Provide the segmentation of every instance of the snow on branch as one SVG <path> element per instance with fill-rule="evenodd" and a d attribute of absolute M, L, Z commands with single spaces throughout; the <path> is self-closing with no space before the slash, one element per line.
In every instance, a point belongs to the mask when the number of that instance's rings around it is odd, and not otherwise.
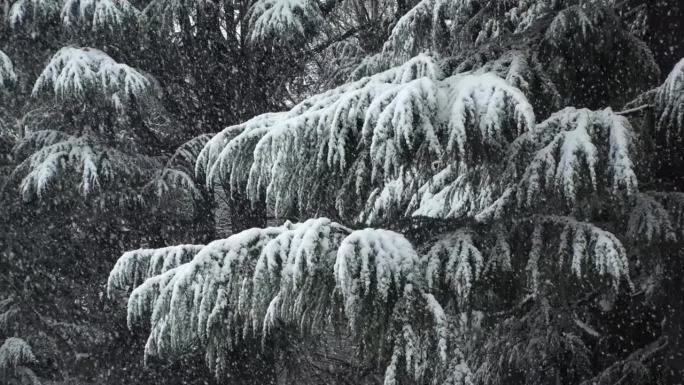
<path fill-rule="evenodd" d="M 54 145 L 65 140 L 69 140 L 71 136 L 63 131 L 48 129 L 44 130 L 40 130 L 27 132 L 19 143 L 13 149 L 14 154 L 21 156 L 22 155 L 26 155 L 42 148 Z"/>
<path fill-rule="evenodd" d="M 361 63 L 352 73 L 352 78 L 368 75 L 401 64 L 413 56 L 422 53 L 459 55 L 471 49 L 483 46 L 495 39 L 516 34 L 522 34 L 537 27 L 541 22 L 544 26 L 550 22 L 546 35 L 547 40 L 553 44 L 559 42 L 561 37 L 578 31 L 584 38 L 598 27 L 599 19 L 606 17 L 606 7 L 611 7 L 614 1 L 598 0 L 586 1 L 564 0 L 551 3 L 547 0 L 518 0 L 503 2 L 475 0 L 421 0 L 397 21 L 379 53 L 365 59 Z M 555 15 L 552 21 L 548 21 L 550 15 Z"/>
<path fill-rule="evenodd" d="M 37 123 L 38 127 L 29 127 L 25 136 L 15 148 L 15 153 L 27 157 L 16 169 L 15 173 L 26 173 L 20 185 L 22 195 L 28 200 L 35 196 L 42 198 L 48 190 L 56 184 L 77 182 L 81 194 L 86 195 L 96 192 L 106 193 L 109 187 L 116 187 L 118 191 L 125 188 L 117 178 L 124 177 L 132 191 L 148 182 L 155 169 L 159 169 L 159 160 L 136 153 L 136 148 L 130 148 L 134 136 L 145 135 L 137 125 L 127 120 L 133 110 L 142 113 L 155 102 L 157 86 L 153 79 L 133 68 L 116 62 L 104 52 L 90 48 L 64 47 L 53 56 L 36 81 L 33 88 L 33 96 L 57 101 L 59 103 L 47 103 L 48 107 L 36 109 L 39 118 L 34 122 L 30 112 L 25 118 L 30 124 Z M 131 194 L 122 194 L 117 198 L 121 204 L 132 196 L 136 202 L 143 199 L 138 191 Z M 173 175 L 167 178 L 167 184 L 184 184 Z M 48 129 L 41 129 L 45 121 L 49 121 Z"/>
<path fill-rule="evenodd" d="M 545 280 L 541 278 L 543 271 L 561 271 L 569 267 L 569 271 L 579 279 L 586 278 L 591 271 L 599 277 L 607 277 L 617 291 L 622 280 L 629 282 L 629 265 L 625 249 L 619 239 L 613 234 L 590 223 L 578 221 L 570 217 L 552 216 L 539 216 L 533 217 L 533 229 L 531 237 L 531 246 L 526 269 L 528 275 L 529 289 L 534 296 L 540 294 L 541 286 Z M 557 255 L 559 258 L 549 258 L 550 255 Z"/>
<path fill-rule="evenodd" d="M 401 166 L 398 178 L 384 182 L 384 186 L 376 188 L 369 194 L 365 207 L 357 219 L 364 223 L 378 223 L 390 219 L 397 219 L 402 218 L 405 214 L 404 208 L 411 200 L 413 196 L 413 192 L 417 189 L 416 185 L 417 181 L 414 176 L 417 170 L 406 171 Z M 345 213 L 345 202 L 338 197 L 337 208 L 341 213 Z"/>
<path fill-rule="evenodd" d="M 57 183 L 68 180 L 69 175 L 75 176 L 78 183 L 80 192 L 84 195 L 88 195 L 97 191 L 102 191 L 104 183 L 114 181 L 115 176 L 124 176 L 133 181 L 150 176 L 153 169 L 159 166 L 157 161 L 151 158 L 131 155 L 112 148 L 99 145 L 97 140 L 88 135 L 79 136 L 59 135 L 52 131 L 41 131 L 35 133 L 31 141 L 45 145 L 32 154 L 17 167 L 15 172 L 27 171 L 26 175 L 21 182 L 20 189 L 24 199 L 29 200 L 34 197 L 43 198 L 48 191 Z"/>
<path fill-rule="evenodd" d="M 380 52 L 364 59 L 356 69 L 352 72 L 351 77 L 356 78 L 369 75 L 401 64 L 418 54 L 425 53 L 435 54 L 447 52 L 450 45 L 460 40 L 458 35 L 471 18 L 476 16 L 482 5 L 480 0 L 421 0 L 409 11 L 398 20 L 384 44 Z"/>
<path fill-rule="evenodd" d="M 402 64 L 421 53 L 436 52 L 444 40 L 439 32 L 439 24 L 441 20 L 433 15 L 438 15 L 440 10 L 450 3 L 443 0 L 421 0 L 412 9 L 401 17 L 393 28 L 390 35 L 384 44 L 380 53 L 365 58 L 357 68 L 351 74 L 352 79 L 371 74 Z"/>
<path fill-rule="evenodd" d="M 601 9 L 590 5 L 578 5 L 569 7 L 558 12 L 547 29 L 545 38 L 552 44 L 556 46 L 567 39 L 569 34 L 574 38 L 578 37 L 582 40 L 588 39 L 594 31 L 596 27 L 605 16 Z"/>
<path fill-rule="evenodd" d="M 181 168 L 188 171 L 190 174 L 194 172 L 196 162 L 201 152 L 214 135 L 212 134 L 202 134 L 184 143 L 178 147 L 167 163 L 167 166 L 172 167 Z"/>
<path fill-rule="evenodd" d="M 404 216 L 492 219 L 515 207 L 533 209 L 553 198 L 565 202 L 566 208 L 583 209 L 582 202 L 603 192 L 621 199 L 638 191 L 633 159 L 634 135 L 627 119 L 607 109 L 601 111 L 567 108 L 556 113 L 540 124 L 535 124 L 535 114 L 527 98 L 511 82 L 525 84 L 510 73 L 510 82 L 482 69 L 446 77 L 432 59 L 420 54 L 403 65 L 309 98 L 288 112 L 262 115 L 240 125 L 229 127 L 210 140 L 199 155 L 195 171 L 198 177 L 206 176 L 207 185 L 220 183 L 257 201 L 263 199 L 280 215 L 297 212 L 315 215 L 334 206 L 340 215 L 373 224 Z M 511 57 L 509 69 L 516 60 Z"/>
<path fill-rule="evenodd" d="M 234 186 L 238 186 L 237 175 L 240 170 L 239 163 L 235 165 L 229 164 L 244 156 L 251 160 L 253 149 L 254 136 L 257 140 L 264 133 L 262 127 L 270 125 L 285 117 L 285 113 L 272 113 L 257 116 L 244 123 L 235 126 L 231 126 L 218 133 L 207 143 L 198 156 L 195 171 L 196 177 L 204 177 L 208 186 L 222 182 Z"/>
<path fill-rule="evenodd" d="M 461 230 L 444 236 L 433 244 L 426 256 L 426 274 L 427 284 L 431 291 L 442 292 L 448 291 L 450 295 L 455 297 L 459 306 L 467 305 L 474 282 L 479 279 L 484 267 L 484 258 L 479 249 L 474 245 L 473 234 L 465 230 Z"/>
<path fill-rule="evenodd" d="M 375 203 L 377 197 L 389 203 L 386 187 L 401 176 L 416 187 L 422 185 L 436 166 L 443 166 L 454 161 L 470 163 L 486 160 L 500 159 L 501 154 L 517 136 L 534 127 L 534 113 L 523 94 L 504 80 L 491 74 L 465 74 L 444 78 L 438 66 L 428 56 L 420 55 L 401 66 L 329 91 L 306 100 L 289 112 L 260 116 L 238 126 L 230 127 L 211 140 L 199 156 L 196 171 L 198 175 L 205 174 L 209 185 L 217 181 L 230 186 L 231 190 L 245 189 L 252 200 L 257 200 L 265 193 L 267 201 L 272 202 L 278 214 L 282 214 L 294 207 L 302 208 L 301 197 L 317 202 L 336 201 L 338 210 L 343 211 L 340 202 L 355 195 L 371 212 L 364 213 L 364 217 L 376 218 L 378 211 L 393 212 L 381 202 Z M 300 180 L 296 185 L 289 182 L 293 179 Z"/>
<path fill-rule="evenodd" d="M 637 192 L 637 181 L 632 156 L 634 135 L 627 119 L 614 113 L 609 109 L 601 111 L 592 111 L 584 109 L 567 108 L 554 114 L 539 126 L 529 137 L 537 146 L 532 159 L 526 167 L 518 188 L 517 198 L 521 204 L 530 206 L 550 196 L 559 196 L 573 206 L 582 192 L 604 191 L 614 195 L 624 192 L 630 194 Z"/>
<path fill-rule="evenodd" d="M 15 74 L 13 65 L 10 59 L 4 52 L 0 51 L 0 91 L 7 88 L 16 82 L 17 78 L 16 74 Z"/>
<path fill-rule="evenodd" d="M 485 165 L 479 165 L 469 166 L 462 163 L 449 165 L 441 171 L 437 173 L 414 194 L 406 213 L 415 217 L 444 218 L 479 218 L 485 216 L 490 212 L 496 212 L 497 217 L 501 216 L 506 207 L 498 209 L 497 206 L 510 204 L 510 190 L 505 189 L 510 180 L 495 170 L 491 170 Z"/>
<path fill-rule="evenodd" d="M 636 242 L 643 242 L 647 244 L 656 244 L 662 242 L 681 240 L 684 235 L 684 193 L 678 192 L 658 192 L 650 191 L 636 195 L 634 205 L 629 213 L 627 224 L 626 234 L 629 239 Z"/>
<path fill-rule="evenodd" d="M 176 274 L 180 269 L 180 265 L 168 270 L 163 273 L 146 279 L 139 285 L 133 289 L 128 299 L 127 308 L 127 324 L 130 330 L 141 325 L 151 317 L 155 308 L 158 299 L 163 291 L 172 280 Z M 116 288 L 112 288 L 111 292 L 108 291 L 108 296 L 111 298 L 115 296 Z"/>
<path fill-rule="evenodd" d="M 148 183 L 147 187 L 151 189 L 154 194 L 158 197 L 162 197 L 171 192 L 179 190 L 189 193 L 193 197 L 198 197 L 202 195 L 192 175 L 184 171 L 172 168 L 164 168 L 153 180 Z"/>
<path fill-rule="evenodd" d="M 82 102 L 94 97 L 99 100 L 102 98 L 120 113 L 124 113 L 130 105 L 144 105 L 148 98 L 152 97 L 155 91 L 153 82 L 137 70 L 124 64 L 118 63 L 102 51 L 90 48 L 64 47 L 55 54 L 36 81 L 33 90 L 33 96 L 53 95 L 58 99 L 77 102 Z"/>
<path fill-rule="evenodd" d="M 344 302 L 344 309 L 352 332 L 361 345 L 362 352 L 371 353 L 387 349 L 390 354 L 389 364 L 385 371 L 384 384 L 395 384 L 400 374 L 407 375 L 418 383 L 429 377 L 436 382 L 440 381 L 456 383 L 470 378 L 470 372 L 460 351 L 453 341 L 449 323 L 442 307 L 432 294 L 426 291 L 420 260 L 411 243 L 400 234 L 387 230 L 367 228 L 355 231 L 344 239 L 337 252 L 334 274 Z"/>
<path fill-rule="evenodd" d="M 250 37 L 253 42 L 258 43 L 269 40 L 288 42 L 306 36 L 308 30 L 323 22 L 319 7 L 316 1 L 308 0 L 257 0 L 251 7 L 249 11 Z"/>
<path fill-rule="evenodd" d="M 527 384 L 549 384 L 556 380 L 558 371 L 567 369 L 571 374 L 567 376 L 576 384 L 591 374 L 592 351 L 582 337 L 582 327 L 565 320 L 573 315 L 564 314 L 551 306 L 548 300 L 542 299 L 531 305 L 532 309 L 520 317 L 510 317 L 497 323 L 493 330 L 489 331 L 479 345 L 475 354 L 477 362 L 473 382 L 481 384 L 504 384 L 514 377 Z M 546 365 L 538 365 L 541 361 L 549 363 Z M 504 344 L 500 341 L 511 341 Z M 573 357 L 569 361 L 566 357 Z"/>
<path fill-rule="evenodd" d="M 311 199 L 312 194 L 316 196 L 326 196 L 336 185 L 325 182 L 332 175 L 327 171 L 333 164 L 344 164 L 345 160 L 338 156 L 339 144 L 336 133 L 331 133 L 331 124 L 337 124 L 341 133 L 348 132 L 351 137 L 346 140 L 359 141 L 360 130 L 355 119 L 361 119 L 373 96 L 388 88 L 396 88 L 401 84 L 425 76 L 437 76 L 440 72 L 436 64 L 428 57 L 420 56 L 399 68 L 334 89 L 306 100 L 288 112 L 258 116 L 241 125 L 230 127 L 212 139 L 199 156 L 196 173 L 200 175 L 206 175 L 208 186 L 218 181 L 230 187 L 232 191 L 246 188 L 251 198 L 257 200 L 263 191 L 276 207 L 283 207 L 283 212 L 299 203 L 297 197 L 308 196 L 307 201 L 325 203 L 326 199 Z M 289 183 L 294 177 L 303 182 L 295 185 Z M 327 149 L 330 145 L 336 147 L 328 153 Z"/>
<path fill-rule="evenodd" d="M 127 252 L 120 257 L 111 271 L 108 279 L 107 288 L 108 295 L 112 297 L 116 291 L 123 291 L 127 292 L 139 286 L 147 279 L 154 276 L 162 274 L 174 268 L 191 261 L 194 257 L 204 245 L 179 245 L 156 249 L 140 249 Z"/>
<path fill-rule="evenodd" d="M 304 334 L 310 334 L 312 330 L 322 330 L 334 309 L 333 300 L 335 281 L 330 273 L 333 269 L 337 250 L 344 237 L 349 234 L 349 230 L 325 218 L 311 219 L 294 226 L 292 230 L 283 232 L 264 247 L 257 262 L 253 277 L 254 289 L 250 314 L 254 331 L 263 325 L 263 336 L 266 337 L 271 328 L 275 326 L 275 321 L 280 320 L 299 327 Z"/>
<path fill-rule="evenodd" d="M 480 234 L 465 228 L 441 236 L 422 247 L 426 252 L 422 257 L 403 235 L 387 230 L 370 228 L 354 231 L 324 218 L 262 229 L 251 229 L 205 246 L 190 246 L 129 252 L 120 259 L 110 275 L 109 287 L 130 287 L 148 278 L 132 291 L 128 304 L 129 328 L 151 319 L 151 328 L 146 347 L 146 356 L 172 360 L 197 350 L 203 352 L 210 368 L 219 375 L 229 370 L 229 352 L 239 351 L 248 339 L 259 337 L 265 340 L 284 324 L 313 339 L 333 323 L 347 323 L 361 355 L 385 364 L 385 384 L 395 384 L 398 378 L 411 378 L 417 382 L 428 380 L 470 383 L 472 376 L 460 347 L 460 325 L 446 314 L 440 300 L 455 296 L 458 309 L 467 309 L 470 297 L 488 261 L 505 269 L 519 268 L 521 263 L 511 263 L 511 258 L 521 258 L 526 262 L 519 274 L 528 275 L 530 292 L 538 298 L 548 295 L 543 285 L 559 283 L 557 276 L 568 272 L 581 280 L 606 279 L 616 290 L 621 281 L 630 283 L 626 251 L 615 235 L 592 224 L 567 217 L 538 215 L 517 223 L 516 231 L 531 231 L 529 252 L 518 249 L 513 253 L 501 226 Z"/>
<path fill-rule="evenodd" d="M 22 166 L 28 168 L 29 172 L 23 179 L 20 186 L 23 197 L 28 200 L 34 196 L 43 197 L 53 184 L 61 175 L 68 164 L 81 173 L 80 191 L 85 195 L 100 187 L 97 155 L 93 150 L 92 144 L 87 137 L 78 138 L 71 135 L 39 149 L 26 159 L 17 169 L 18 171 Z M 37 134 L 36 139 L 51 140 L 52 135 L 48 132 L 42 132 Z"/>
<path fill-rule="evenodd" d="M 655 97 L 655 101 L 657 121 L 657 129 L 665 138 L 669 143 L 675 138 L 681 138 L 684 130 L 684 58 L 678 62 L 670 73 L 665 81 L 657 90 Z"/>
<path fill-rule="evenodd" d="M 218 374 L 227 370 L 226 353 L 233 345 L 241 339 L 248 323 L 251 286 L 250 282 L 259 254 L 266 244 L 292 225 L 288 224 L 281 227 L 248 230 L 225 239 L 212 242 L 201 249 L 191 261 L 147 280 L 132 292 L 128 305 L 129 325 L 136 324 L 151 311 L 151 330 L 145 350 L 146 357 L 174 358 L 191 351 L 193 346 L 201 346 L 205 348 L 207 365 Z"/>
<path fill-rule="evenodd" d="M 24 365 L 36 362 L 36 358 L 27 342 L 20 338 L 14 337 L 8 337 L 0 347 L 0 373 L 5 373 L 16 369 Z"/>
<path fill-rule="evenodd" d="M 626 234 L 629 239 L 635 241 L 642 241 L 647 244 L 654 242 L 672 241 L 676 240 L 678 235 L 675 230 L 670 212 L 660 203 L 656 196 L 646 193 L 640 193 L 635 196 L 634 202 L 634 206 L 629 214 Z"/>
<path fill-rule="evenodd" d="M 126 0 L 66 0 L 63 5 L 60 16 L 64 26 L 69 27 L 84 27 L 89 29 L 94 32 L 116 32 L 136 24 L 142 14 L 131 3 Z"/>
<path fill-rule="evenodd" d="M 469 374 L 463 356 L 451 336 L 450 326 L 442 307 L 432 295 L 425 291 L 418 254 L 402 235 L 385 230 L 366 229 L 354 232 L 325 218 L 319 218 L 300 223 L 262 229 L 251 229 L 205 246 L 181 246 L 156 250 L 142 250 L 125 253 L 110 274 L 109 288 L 136 286 L 142 279 L 154 274 L 133 290 L 128 303 L 129 328 L 139 325 L 147 318 L 151 318 L 151 329 L 145 351 L 146 357 L 173 359 L 197 349 L 202 351 L 210 368 L 219 375 L 228 371 L 227 353 L 243 346 L 245 339 L 257 336 L 267 339 L 272 330 L 283 324 L 294 326 L 304 335 L 312 337 L 334 322 L 346 321 L 357 338 L 362 352 L 389 364 L 386 373 L 387 384 L 398 372 L 411 374 L 416 380 L 430 376 L 467 378 Z M 193 254 L 199 247 L 199 251 L 188 263 L 190 248 Z M 459 369 L 453 373 L 446 368 Z"/>
<path fill-rule="evenodd" d="M 496 50 L 479 52 L 471 55 L 465 55 L 455 68 L 453 73 L 460 73 L 468 71 L 478 74 L 491 72 L 504 79 L 511 85 L 519 89 L 532 101 L 535 106 L 540 106 L 550 109 L 559 108 L 562 104 L 562 97 L 560 91 L 543 66 L 538 53 L 533 50 L 512 49 L 501 53 Z"/>
<path fill-rule="evenodd" d="M 369 330 L 358 324 L 363 323 L 372 323 L 387 316 L 384 312 L 387 306 L 379 305 L 402 295 L 404 290 L 411 291 L 405 286 L 412 286 L 420 281 L 419 263 L 417 254 L 410 243 L 400 234 L 385 230 L 368 228 L 354 232 L 344 239 L 338 250 L 335 265 L 335 276 L 345 301 L 345 311 L 353 330 Z"/>
<path fill-rule="evenodd" d="M 498 155 L 504 145 L 511 142 L 521 134 L 532 129 L 535 123 L 535 118 L 533 110 L 526 98 L 519 90 L 509 85 L 502 79 L 490 74 L 476 76 L 466 76 L 453 87 L 454 93 L 452 97 L 451 116 L 449 123 L 450 130 L 448 150 L 457 150 L 461 158 L 467 157 L 466 147 L 474 150 L 484 148 L 484 151 L 491 151 Z M 472 129 L 477 135 L 467 133 Z"/>

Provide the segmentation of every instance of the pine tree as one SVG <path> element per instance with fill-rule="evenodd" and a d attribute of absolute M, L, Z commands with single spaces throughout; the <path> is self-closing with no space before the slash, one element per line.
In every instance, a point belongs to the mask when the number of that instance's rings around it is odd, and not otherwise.
<path fill-rule="evenodd" d="M 0 281 L 0 337 L 22 336 L 33 345 L 34 336 L 49 330 L 50 345 L 34 351 L 40 360 L 46 350 L 72 349 L 74 335 L 101 335 L 81 323 L 57 322 L 27 295 L 51 290 L 22 278 L 33 269 L 56 281 L 49 268 L 76 270 L 133 243 L 147 247 L 123 254 L 110 273 L 107 287 L 110 298 L 127 298 L 128 328 L 149 334 L 145 348 L 145 364 L 202 358 L 218 380 L 328 382 L 347 377 L 352 383 L 419 384 L 669 383 L 679 374 L 667 371 L 684 344 L 676 297 L 681 288 L 684 197 L 680 191 L 684 118 L 684 60 L 672 63 L 682 45 L 657 50 L 682 27 L 661 37 L 654 17 L 664 2 L 673 16 L 684 9 L 673 1 L 553 0 L 400 0 L 322 1 L 300 0 L 208 1 L 16 0 L 4 6 L 0 60 L 0 127 L 13 151 L 7 159 L 20 162 L 2 193 L 18 191 L 33 211 L 21 228 L 36 234 L 67 222 L 66 231 L 90 226 L 117 245 L 65 253 L 60 249 L 52 255 L 54 239 L 3 235 L 2 267 L 13 271 Z M 27 368 L 36 361 L 26 341 L 10 337 L 0 349 L 0 371 L 34 381 Z M 234 235 L 215 241 L 214 209 L 217 196 L 230 204 Z M 46 217 L 50 209 L 83 200 L 75 219 Z M 191 213 L 193 219 L 170 241 L 160 229 Z M 142 224 L 131 232 L 120 208 L 133 203 Z M 266 228 L 266 212 L 292 221 Z M 328 353 L 334 342 L 346 356 L 342 360 Z M 172 242 L 204 243 L 155 248 Z M 97 288 L 71 282 L 76 291 Z M 18 203 L 7 199 L 2 209 Z"/>
<path fill-rule="evenodd" d="M 173 359 L 191 352 L 203 352 L 210 367 L 220 376 L 225 374 L 227 353 L 242 349 L 255 334 L 273 346 L 274 327 L 292 325 L 296 334 L 315 340 L 333 325 L 347 324 L 359 355 L 384 367 L 384 383 L 609 383 L 635 374 L 635 383 L 653 383 L 662 374 L 652 362 L 671 343 L 678 346 L 677 338 L 667 334 L 668 323 L 656 327 L 645 343 L 630 342 L 631 351 L 591 364 L 598 346 L 614 352 L 621 347 L 603 345 L 616 327 L 607 316 L 624 308 L 623 299 L 645 291 L 645 303 L 662 298 L 667 280 L 660 274 L 681 237 L 681 193 L 640 191 L 642 147 L 646 135 L 629 109 L 618 113 L 607 105 L 618 108 L 651 86 L 659 71 L 647 46 L 640 40 L 639 7 L 629 13 L 610 1 L 576 2 L 451 2 L 422 1 L 398 20 L 380 53 L 363 61 L 346 84 L 302 101 L 289 111 L 262 115 L 216 134 L 197 157 L 196 172 L 206 183 L 266 204 L 282 217 L 328 216 L 348 226 L 371 225 L 392 228 L 406 235 L 380 228 L 355 231 L 324 218 L 262 230 L 254 229 L 208 244 L 188 263 L 164 261 L 168 269 L 143 276 L 130 270 L 141 256 L 124 254 L 110 274 L 110 294 L 137 284 L 127 304 L 130 327 L 152 319 L 145 356 Z M 636 99 L 656 111 L 658 130 L 680 137 L 681 71 L 678 64 L 661 87 Z M 568 57 L 577 44 L 596 54 Z"/>
<path fill-rule="evenodd" d="M 54 184 L 76 182 L 79 191 L 84 195 L 124 186 L 106 186 L 124 174 L 132 184 L 144 182 L 147 175 L 158 166 L 158 161 L 151 157 L 140 156 L 134 153 L 136 144 L 131 142 L 131 136 L 149 140 L 154 138 L 144 120 L 145 112 L 154 106 L 154 80 L 126 65 L 118 63 L 101 51 L 89 48 L 65 47 L 55 54 L 34 85 L 33 95 L 55 111 L 50 120 L 35 122 L 36 126 L 26 127 L 27 133 L 17 147 L 17 154 L 28 154 L 27 158 L 18 166 L 16 172 L 25 174 L 20 187 L 25 199 L 44 196 Z M 120 128 L 129 127 L 129 134 Z"/>
<path fill-rule="evenodd" d="M 28 367 L 35 371 L 30 380 L 65 383 L 88 377 L 98 382 L 112 381 L 106 377 L 140 376 L 139 364 L 105 347 L 114 340 L 125 341 L 126 337 L 107 327 L 112 321 L 99 299 L 103 261 L 95 253 L 107 250 L 116 255 L 134 244 L 145 243 L 159 245 L 162 239 L 181 232 L 172 228 L 181 220 L 163 218 L 170 210 L 183 218 L 192 217 L 192 206 L 187 204 L 187 196 L 174 191 L 166 194 L 163 207 L 156 199 L 150 185 L 169 158 L 164 147 L 170 131 L 163 123 L 169 117 L 160 102 L 161 86 L 152 75 L 121 62 L 134 63 L 129 53 L 138 50 L 130 34 L 135 26 L 128 15 L 119 14 L 121 2 L 34 2 L 12 1 L 2 8 L 1 47 L 14 64 L 9 66 L 3 55 L 3 83 L 0 89 L 0 118 L 4 123 L 0 146 L 2 171 L 0 243 L 0 298 L 9 306 L 0 326 L 0 340 L 15 335 L 29 341 L 37 359 L 35 363 L 17 368 L 18 380 L 27 379 L 23 369 Z M 105 366 L 108 370 L 94 374 L 92 368 Z M 2 373 L 2 383 L 10 380 L 10 374 Z M 153 382 L 160 375 L 143 376 Z"/>
<path fill-rule="evenodd" d="M 27 366 L 37 361 L 29 345 L 23 339 L 12 337 L 6 339 L 0 347 L 0 372 L 5 380 L 9 381 L 9 384 L 23 384 L 36 385 L 41 383 L 32 370 Z"/>

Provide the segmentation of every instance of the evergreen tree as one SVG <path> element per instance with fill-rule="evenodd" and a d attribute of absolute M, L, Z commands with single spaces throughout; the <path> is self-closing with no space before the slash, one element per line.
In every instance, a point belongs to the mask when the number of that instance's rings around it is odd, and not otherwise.
<path fill-rule="evenodd" d="M 145 356 L 173 359 L 192 352 L 203 351 L 209 366 L 220 377 L 226 372 L 228 353 L 244 349 L 255 335 L 263 339 L 265 348 L 276 346 L 273 329 L 278 327 L 312 340 L 324 338 L 329 328 L 347 324 L 358 355 L 384 367 L 384 383 L 623 383 L 668 383 L 674 375 L 657 362 L 681 345 L 681 330 L 672 318 L 682 310 L 659 311 L 648 308 L 669 295 L 663 289 L 677 280 L 677 261 L 681 256 L 681 193 L 640 191 L 639 179 L 647 179 L 644 146 L 652 137 L 680 150 L 681 126 L 681 61 L 661 86 L 649 91 L 659 74 L 658 65 L 643 40 L 647 6 L 607 1 L 499 2 L 423 0 L 397 21 L 380 52 L 361 61 L 346 84 L 306 99 L 289 111 L 261 115 L 222 131 L 209 140 L 197 159 L 196 175 L 205 178 L 208 187 L 220 185 L 231 194 L 241 194 L 289 219 L 325 215 L 349 226 L 370 225 L 392 228 L 406 235 L 378 228 L 355 231 L 324 218 L 272 228 L 252 229 L 206 245 L 185 262 L 174 257 L 187 247 L 124 254 L 110 274 L 109 291 L 133 289 L 128 302 L 129 328 L 152 319 Z M 280 31 L 290 28 L 300 32 L 318 14 L 309 4 L 283 1 L 264 12 Z M 614 321 L 620 313 L 625 323 L 646 325 L 646 330 L 624 342 L 613 340 L 625 326 Z M 640 130 L 643 120 L 634 113 L 653 111 L 654 131 Z M 163 270 L 146 269 L 150 254 L 163 259 Z M 302 18 L 292 22 L 290 7 L 297 8 Z M 632 307 L 641 311 L 628 316 L 621 313 Z M 636 97 L 623 112 L 617 109 Z M 648 321 L 665 317 L 661 325 Z"/>
<path fill-rule="evenodd" d="M 94 342 L 114 320 L 91 327 L 77 317 L 92 311 L 97 285 L 91 278 L 70 281 L 78 295 L 69 318 L 49 299 L 65 265 L 82 269 L 96 255 L 112 256 L 133 244 L 145 247 L 124 253 L 110 272 L 106 292 L 116 308 L 127 297 L 128 348 L 138 333 L 147 334 L 143 363 L 168 374 L 168 363 L 194 367 L 184 374 L 202 383 L 204 366 L 220 382 L 252 383 L 519 384 L 670 384 L 682 377 L 684 290 L 681 281 L 684 220 L 681 167 L 684 163 L 684 44 L 676 40 L 684 25 L 684 8 L 676 1 L 542 0 L 239 0 L 206 1 L 18 0 L 6 3 L 0 43 L 0 122 L 3 158 L 17 165 L 3 184 L 3 211 L 17 226 L 0 224 L 6 239 L 0 266 L 9 273 L 0 277 L 0 373 L 17 381 L 35 381 L 35 373 L 66 382 L 74 376 L 64 355 L 45 353 L 67 348 L 77 364 L 82 354 L 75 336 Z M 79 247 L 73 236 L 54 237 L 62 225 L 75 235 L 97 233 L 97 246 L 67 256 L 54 239 Z M 214 241 L 216 198 L 228 203 L 233 234 Z M 39 241 L 16 233 L 28 228 L 51 235 Z M 40 272 L 51 282 L 26 280 L 27 271 Z M 80 202 L 69 216 L 59 217 L 60 210 Z M 279 222 L 267 227 L 269 213 Z M 187 226 L 166 230 L 187 219 Z"/>
<path fill-rule="evenodd" d="M 10 384 L 31 384 L 29 385 L 41 384 L 33 371 L 27 366 L 35 362 L 36 359 L 29 345 L 23 339 L 12 337 L 6 339 L 0 348 L 0 372 L 4 378 L 8 380 Z"/>

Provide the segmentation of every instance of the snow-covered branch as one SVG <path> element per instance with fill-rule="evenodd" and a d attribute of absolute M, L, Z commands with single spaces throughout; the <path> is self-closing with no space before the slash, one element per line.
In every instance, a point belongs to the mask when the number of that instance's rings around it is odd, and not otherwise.
<path fill-rule="evenodd" d="M 5 89 L 16 82 L 17 77 L 11 60 L 4 52 L 0 51 L 0 90 Z"/>
<path fill-rule="evenodd" d="M 109 104 L 117 111 L 122 114 L 133 105 L 144 106 L 148 98 L 154 97 L 155 91 L 153 82 L 146 76 L 137 70 L 124 64 L 118 63 L 102 51 L 92 48 L 64 47 L 55 54 L 38 78 L 33 88 L 33 96 L 50 95 L 62 100 L 84 102 L 94 97 Z"/>

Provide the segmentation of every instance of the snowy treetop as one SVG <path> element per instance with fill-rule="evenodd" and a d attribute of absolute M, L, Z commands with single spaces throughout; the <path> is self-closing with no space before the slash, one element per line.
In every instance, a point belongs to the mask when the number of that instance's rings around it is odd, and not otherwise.
<path fill-rule="evenodd" d="M 60 10 L 61 0 L 18 0 L 13 3 L 8 13 L 8 20 L 11 27 L 16 28 L 24 25 L 26 23 L 42 23 L 47 22 L 52 18 L 56 16 Z"/>
<path fill-rule="evenodd" d="M 46 99 L 48 110 L 57 103 L 62 109 L 48 116 L 49 126 L 45 129 L 39 125 L 27 124 L 24 136 L 13 150 L 22 160 L 12 175 L 21 175 L 20 191 L 25 199 L 42 198 L 55 187 L 73 183 L 82 195 L 90 195 L 95 192 L 102 193 L 123 188 L 121 177 L 129 183 L 144 185 L 160 165 L 159 159 L 137 153 L 138 148 L 136 144 L 131 145 L 131 138 L 136 137 L 138 126 L 127 120 L 133 110 L 140 112 L 152 104 L 156 92 L 155 83 L 144 74 L 126 65 L 118 63 L 103 52 L 92 48 L 64 47 L 56 53 L 38 78 L 33 88 L 33 96 Z M 115 198 L 118 204 L 133 200 L 142 201 L 140 193 L 135 191 Z M 112 119 L 103 119 L 100 111 L 91 112 L 87 107 L 106 110 L 104 115 Z"/>
<path fill-rule="evenodd" d="M 137 8 L 126 0 L 16 0 L 8 12 L 8 22 L 12 28 L 33 27 L 33 33 L 40 33 L 42 28 L 37 26 L 48 23 L 59 22 L 66 28 L 71 29 L 79 28 L 97 33 L 108 32 L 118 32 L 137 24 L 140 19 L 141 15 Z"/>
<path fill-rule="evenodd" d="M 308 29 L 315 25 L 323 22 L 317 2 L 309 0 L 257 0 L 250 8 L 250 17 L 251 39 L 255 42 L 260 42 L 266 40 L 272 40 L 288 42 L 305 36 Z"/>
<path fill-rule="evenodd" d="M 100 32 L 105 31 L 114 32 L 136 24 L 140 16 L 140 12 L 131 3 L 126 0 L 65 0 L 60 13 L 62 24 L 67 27 L 83 27 L 91 30 L 94 32 Z"/>
<path fill-rule="evenodd" d="M 102 51 L 91 48 L 64 47 L 55 54 L 36 81 L 33 90 L 33 96 L 51 94 L 59 99 L 85 101 L 92 97 L 103 98 L 120 112 L 124 111 L 131 105 L 136 105 L 144 104 L 146 99 L 152 95 L 154 90 L 152 81 L 139 71 L 124 64 L 118 63 Z"/>

